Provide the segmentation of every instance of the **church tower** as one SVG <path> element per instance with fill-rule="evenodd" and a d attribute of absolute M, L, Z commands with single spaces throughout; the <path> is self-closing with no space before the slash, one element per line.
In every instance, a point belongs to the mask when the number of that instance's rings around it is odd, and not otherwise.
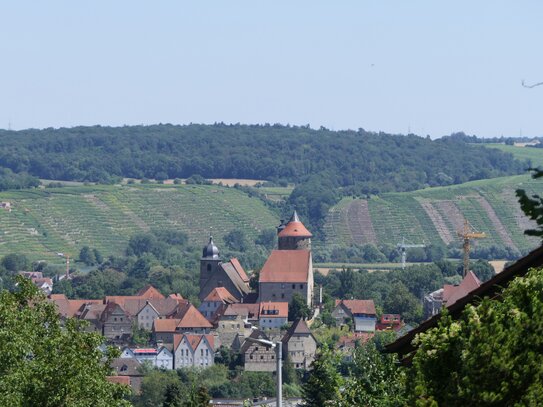
<path fill-rule="evenodd" d="M 203 249 L 202 257 L 200 261 L 200 278 L 199 285 L 201 294 L 202 291 L 207 282 L 216 274 L 219 268 L 219 264 L 221 261 L 218 248 L 214 244 L 212 235 L 211 237 L 210 235 L 209 242 Z"/>
<path fill-rule="evenodd" d="M 311 250 L 311 239 L 312 235 L 303 224 L 300 220 L 296 211 L 295 211 L 287 224 L 282 224 L 277 228 L 278 232 L 278 250 Z"/>

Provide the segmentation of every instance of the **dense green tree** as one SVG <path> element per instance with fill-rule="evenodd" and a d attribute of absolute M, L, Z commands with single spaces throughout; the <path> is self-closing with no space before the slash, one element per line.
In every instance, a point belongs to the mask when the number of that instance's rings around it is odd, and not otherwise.
<path fill-rule="evenodd" d="M 326 350 L 322 350 L 317 356 L 311 366 L 311 373 L 302 387 L 302 395 L 304 406 L 311 407 L 322 407 L 334 405 L 335 401 L 340 399 L 340 389 L 343 384 L 343 379 L 338 371 L 339 361 L 338 356 L 334 355 L 331 351 Z"/>
<path fill-rule="evenodd" d="M 125 398 L 130 390 L 126 387 L 108 382 L 106 377 L 110 372 L 109 363 L 115 352 L 111 349 L 104 354 L 99 348 L 104 338 L 97 334 L 85 332 L 80 321 L 69 319 L 63 324 L 54 305 L 46 300 L 42 293 L 27 279 L 18 276 L 17 290 L 13 292 L 4 291 L 0 293 L 0 375 L 0 405 L 7 406 L 129 406 Z"/>
<path fill-rule="evenodd" d="M 408 387 L 412 398 L 411 405 L 428 406 L 442 405 L 455 406 L 542 405 L 543 401 L 543 321 L 540 316 L 543 305 L 543 269 L 530 271 L 526 276 L 515 279 L 503 291 L 498 300 L 485 298 L 477 305 L 468 305 L 457 321 L 444 313 L 437 327 L 419 335 L 417 341 L 418 349 L 413 359 L 413 375 Z"/>
<path fill-rule="evenodd" d="M 402 282 L 397 281 L 392 284 L 391 285 L 383 305 L 384 310 L 389 313 L 401 314 L 405 320 L 413 322 L 419 322 L 422 317 L 422 306 L 420 300 L 411 293 Z"/>
<path fill-rule="evenodd" d="M 2 259 L 1 264 L 6 270 L 14 272 L 21 271 L 29 271 L 30 263 L 28 259 L 25 255 L 21 254 L 13 253 L 5 255 Z"/>
<path fill-rule="evenodd" d="M 164 407 L 181 407 L 185 406 L 184 400 L 187 396 L 180 382 L 178 381 L 173 381 L 167 385 L 165 389 L 164 396 L 164 401 L 162 405 Z"/>
<path fill-rule="evenodd" d="M 525 233 L 529 235 L 543 237 L 543 197 L 537 195 L 529 196 L 524 189 L 518 189 L 516 192 L 522 209 L 528 217 L 536 222 L 538 226 L 537 229 L 527 230 Z M 535 179 L 543 177 L 543 169 L 534 169 L 532 175 Z"/>
<path fill-rule="evenodd" d="M 260 233 L 255 241 L 256 244 L 264 246 L 266 249 L 270 250 L 274 248 L 276 242 L 276 238 L 277 232 L 273 229 L 265 229 L 260 232 Z"/>
<path fill-rule="evenodd" d="M 288 321 L 294 321 L 298 319 L 308 319 L 311 315 L 311 310 L 308 306 L 306 300 L 303 296 L 298 293 L 294 293 L 288 308 Z"/>
<path fill-rule="evenodd" d="M 336 404 L 339 407 L 348 406 L 352 407 L 397 406 L 403 406 L 406 402 L 406 374 L 398 365 L 397 356 L 380 352 L 376 342 L 383 339 L 369 341 L 356 348 L 353 355 L 353 361 L 341 395 Z M 389 336 L 386 340 L 390 342 L 394 338 Z M 378 337 L 383 335 L 377 334 Z"/>
<path fill-rule="evenodd" d="M 248 247 L 248 243 L 247 238 L 245 232 L 241 229 L 234 229 L 226 234 L 223 239 L 227 247 L 231 250 L 242 252 L 246 251 Z"/>
<path fill-rule="evenodd" d="M 96 257 L 94 251 L 88 246 L 83 246 L 80 251 L 79 256 L 79 260 L 87 265 L 91 266 L 97 263 Z"/>

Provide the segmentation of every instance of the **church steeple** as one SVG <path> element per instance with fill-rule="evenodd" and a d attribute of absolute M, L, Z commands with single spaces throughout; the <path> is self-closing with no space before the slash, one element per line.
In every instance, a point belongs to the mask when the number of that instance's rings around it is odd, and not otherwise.
<path fill-rule="evenodd" d="M 202 259 L 207 259 L 220 260 L 220 255 L 219 250 L 213 241 L 213 237 L 210 235 L 209 239 L 209 243 L 203 248 Z"/>

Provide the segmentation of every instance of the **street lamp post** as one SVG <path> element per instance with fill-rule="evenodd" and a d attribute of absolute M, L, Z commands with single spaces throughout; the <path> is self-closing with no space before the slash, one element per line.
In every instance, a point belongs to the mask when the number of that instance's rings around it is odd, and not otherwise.
<path fill-rule="evenodd" d="M 259 339 L 248 337 L 245 339 L 250 342 L 255 343 L 261 344 L 268 347 L 275 348 L 276 360 L 276 407 L 283 407 L 282 400 L 282 342 L 279 341 L 275 343 L 271 341 L 263 339 Z"/>

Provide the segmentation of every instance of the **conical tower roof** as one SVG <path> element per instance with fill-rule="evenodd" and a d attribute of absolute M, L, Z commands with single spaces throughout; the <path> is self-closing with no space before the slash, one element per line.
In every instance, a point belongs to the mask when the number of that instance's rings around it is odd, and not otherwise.
<path fill-rule="evenodd" d="M 312 237 L 312 235 L 303 224 L 300 220 L 296 211 L 296 209 L 285 227 L 278 235 L 278 237 Z"/>

